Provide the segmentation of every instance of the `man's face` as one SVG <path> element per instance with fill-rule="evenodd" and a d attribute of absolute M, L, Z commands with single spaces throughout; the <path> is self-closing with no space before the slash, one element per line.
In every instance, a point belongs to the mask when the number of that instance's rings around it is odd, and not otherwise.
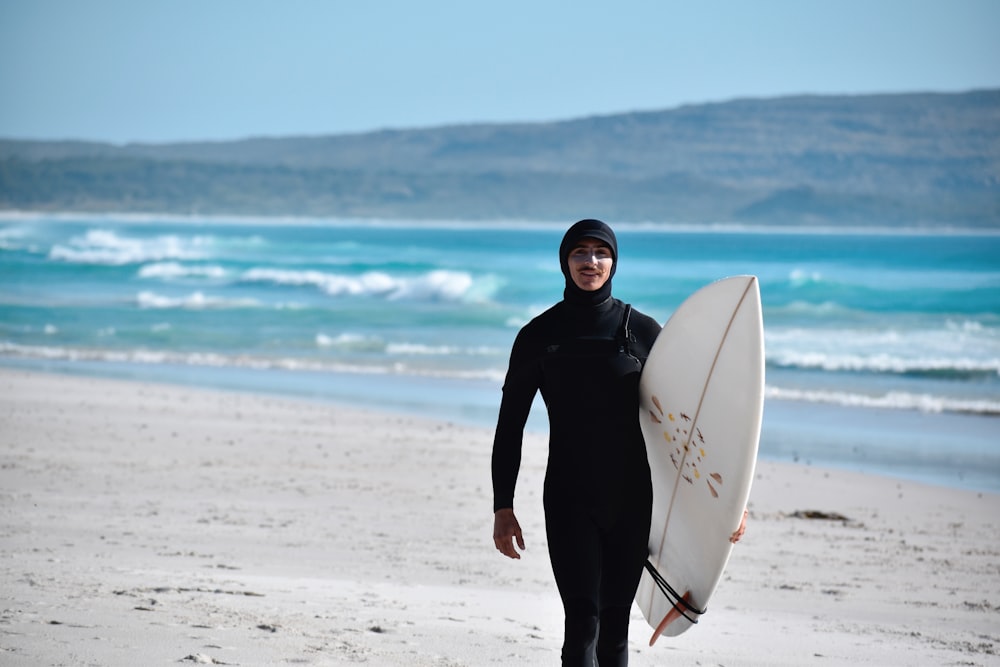
<path fill-rule="evenodd" d="M 613 255 L 609 246 L 602 241 L 591 238 L 584 238 L 569 252 L 568 263 L 571 277 L 576 286 L 585 291 L 594 291 L 600 289 L 608 281 L 613 265 Z"/>

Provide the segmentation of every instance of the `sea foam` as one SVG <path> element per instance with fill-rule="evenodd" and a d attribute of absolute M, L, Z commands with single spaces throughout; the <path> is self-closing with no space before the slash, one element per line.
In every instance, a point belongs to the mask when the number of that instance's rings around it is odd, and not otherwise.
<path fill-rule="evenodd" d="M 950 412 L 957 412 L 986 415 L 1000 415 L 1000 402 L 986 399 L 964 399 L 924 394 L 896 391 L 878 395 L 869 395 L 857 393 L 823 390 L 811 390 L 791 389 L 769 386 L 765 389 L 765 398 L 771 399 L 828 404 L 852 407 L 911 410 L 931 413 Z"/>
<path fill-rule="evenodd" d="M 211 265 L 186 265 L 175 262 L 159 262 L 142 266 L 137 273 L 140 278 L 173 279 L 179 279 L 192 277 L 218 279 L 225 278 L 227 272 L 223 267 Z"/>
<path fill-rule="evenodd" d="M 945 376 L 1000 375 L 1000 337 L 996 328 L 971 320 L 957 322 L 949 320 L 940 324 L 939 328 L 907 328 L 863 329 L 839 328 L 768 328 L 765 334 L 766 351 L 768 364 L 775 367 L 838 372 L 858 372 L 896 374 L 923 374 Z"/>
<path fill-rule="evenodd" d="M 399 361 L 367 363 L 354 363 L 336 360 L 295 357 L 267 357 L 248 354 L 235 354 L 135 349 L 121 350 L 51 346 L 27 345 L 0 341 L 0 356 L 15 358 L 48 360 L 53 361 L 131 363 L 158 365 L 172 365 L 223 368 L 244 368 L 258 370 L 280 370 L 298 372 L 317 372 L 373 375 L 407 375 L 411 376 L 466 380 L 486 380 L 492 382 L 501 382 L 504 376 L 503 372 L 495 368 L 461 369 L 451 369 L 416 367 Z"/>
<path fill-rule="evenodd" d="M 49 252 L 49 259 L 74 263 L 108 265 L 122 265 L 167 260 L 201 259 L 205 254 L 198 248 L 205 243 L 202 237 L 185 238 L 175 235 L 165 235 L 149 238 L 126 237 L 109 230 L 94 229 L 87 231 L 84 235 L 71 238 L 66 245 L 58 244 L 54 245 Z"/>
<path fill-rule="evenodd" d="M 197 310 L 206 309 L 245 308 L 259 307 L 261 303 L 254 299 L 230 299 L 208 296 L 199 291 L 180 297 L 172 297 L 164 296 L 148 291 L 142 291 L 136 297 L 136 303 L 140 308 L 149 309 L 192 309 Z"/>
<path fill-rule="evenodd" d="M 384 298 L 388 300 L 435 301 L 486 300 L 492 292 L 488 284 L 486 289 L 474 289 L 478 285 L 469 273 L 460 271 L 436 270 L 413 276 L 393 276 L 383 271 L 370 271 L 354 276 L 314 270 L 300 270 L 253 268 L 241 273 L 240 280 L 247 282 L 268 283 L 281 286 L 308 287 L 316 288 L 333 297 L 354 296 Z"/>

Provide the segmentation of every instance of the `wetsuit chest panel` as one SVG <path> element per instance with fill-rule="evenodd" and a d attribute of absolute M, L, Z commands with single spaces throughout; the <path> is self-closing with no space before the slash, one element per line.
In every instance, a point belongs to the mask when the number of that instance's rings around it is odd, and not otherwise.
<path fill-rule="evenodd" d="M 602 478 L 611 471 L 619 470 L 635 455 L 633 422 L 637 422 L 634 407 L 637 403 L 640 361 L 624 353 L 622 340 L 613 338 L 579 337 L 565 341 L 556 348 L 550 348 L 541 363 L 542 381 L 541 392 L 550 416 L 550 472 L 560 478 L 564 472 L 578 481 Z"/>
<path fill-rule="evenodd" d="M 641 372 L 641 362 L 625 352 L 621 341 L 613 338 L 573 338 L 559 345 L 550 346 L 541 360 L 542 381 L 541 393 L 550 411 L 556 410 L 561 416 L 572 417 L 576 411 L 584 409 L 596 409 L 604 415 L 620 395 L 623 381 Z"/>

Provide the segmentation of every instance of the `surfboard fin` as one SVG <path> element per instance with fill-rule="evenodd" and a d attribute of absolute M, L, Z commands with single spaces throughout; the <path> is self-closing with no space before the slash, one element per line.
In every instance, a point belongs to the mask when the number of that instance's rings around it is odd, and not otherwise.
<path fill-rule="evenodd" d="M 676 602 L 657 627 L 650 639 L 649 646 L 653 646 L 655 642 L 672 622 L 684 615 L 684 608 L 690 608 L 690 592 L 685 592 L 678 602 Z"/>
<path fill-rule="evenodd" d="M 668 626 L 682 616 L 692 624 L 697 624 L 700 616 L 707 611 L 696 607 L 691 603 L 691 594 L 688 590 L 681 596 L 665 579 L 647 558 L 645 569 L 661 592 L 666 596 L 669 601 L 673 601 L 672 607 L 659 624 L 651 637 L 649 645 L 653 645 L 658 637 L 663 633 Z"/>

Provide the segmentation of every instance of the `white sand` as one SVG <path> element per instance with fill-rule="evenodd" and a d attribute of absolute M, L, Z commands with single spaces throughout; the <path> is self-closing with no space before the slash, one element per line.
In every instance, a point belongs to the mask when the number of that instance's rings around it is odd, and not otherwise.
<path fill-rule="evenodd" d="M 546 448 L 542 438 L 528 440 L 518 492 L 518 511 L 529 546 L 523 561 L 511 562 L 496 554 L 491 541 L 490 432 L 448 424 L 250 395 L 0 370 L 0 605 L 0 665 L 133 665 L 213 662 L 225 664 L 558 665 L 562 615 L 548 565 L 539 501 Z M 684 635 L 647 646 L 650 630 L 636 610 L 632 625 L 632 665 L 998 665 L 1000 657 L 1000 495 L 966 492 L 838 471 L 762 462 L 752 495 L 750 525 L 702 622 Z M 845 522 L 791 517 L 796 510 L 835 512 L 850 518 Z"/>

